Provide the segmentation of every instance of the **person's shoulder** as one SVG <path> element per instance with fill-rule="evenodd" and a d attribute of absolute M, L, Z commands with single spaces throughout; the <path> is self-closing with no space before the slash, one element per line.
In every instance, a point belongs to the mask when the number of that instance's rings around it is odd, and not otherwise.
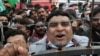
<path fill-rule="evenodd" d="M 74 35 L 72 36 L 75 38 L 84 39 L 82 38 L 87 39 L 89 38 L 86 36 Z"/>
<path fill-rule="evenodd" d="M 46 41 L 47 37 L 46 36 L 44 37 L 40 40 L 36 42 L 31 44 L 29 47 L 29 53 L 34 53 L 32 52 L 39 53 L 37 52 L 42 51 L 46 50 Z"/>
<path fill-rule="evenodd" d="M 82 41 L 80 40 L 84 41 L 88 41 L 90 39 L 86 36 L 74 35 L 74 37 L 72 37 L 78 41 Z"/>
<path fill-rule="evenodd" d="M 88 44 L 89 38 L 87 36 L 83 36 L 75 35 L 74 36 L 73 38 L 77 41 L 77 44 L 78 42 L 80 46 L 87 46 Z"/>
<path fill-rule="evenodd" d="M 45 35 L 43 38 L 33 43 L 34 44 L 42 43 L 46 43 L 47 36 Z"/>

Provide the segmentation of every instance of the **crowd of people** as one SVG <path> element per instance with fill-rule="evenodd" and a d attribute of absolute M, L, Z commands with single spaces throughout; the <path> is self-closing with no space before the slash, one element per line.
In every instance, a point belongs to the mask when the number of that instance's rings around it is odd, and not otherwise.
<path fill-rule="evenodd" d="M 0 47 L 0 56 L 17 56 L 21 55 L 26 56 L 31 56 L 32 53 L 34 53 L 36 54 L 42 51 L 43 51 L 60 48 L 74 47 L 83 46 L 88 46 L 88 44 L 90 38 L 92 43 L 89 45 L 100 45 L 100 43 L 94 43 L 96 42 L 100 42 L 100 7 L 99 5 L 93 8 L 93 11 L 91 11 L 91 6 L 87 3 L 83 5 L 82 3 L 76 4 L 72 4 L 68 6 L 70 7 L 63 7 L 65 6 L 62 2 L 60 5 L 59 3 L 59 8 L 58 8 L 54 5 L 51 6 L 51 9 L 48 8 L 48 6 L 42 6 L 38 4 L 37 4 L 33 6 L 27 6 L 27 9 L 25 9 L 15 10 L 14 8 L 12 9 L 9 7 L 8 13 L 0 12 L 0 22 L 1 22 L 3 26 L 0 26 L 0 28 L 2 28 L 3 28 L 3 32 L 2 32 L 2 29 L 0 31 L 0 42 L 1 40 L 3 44 L 4 45 Z M 4 35 L 4 39 L 2 39 L 2 33 L 3 33 Z"/>

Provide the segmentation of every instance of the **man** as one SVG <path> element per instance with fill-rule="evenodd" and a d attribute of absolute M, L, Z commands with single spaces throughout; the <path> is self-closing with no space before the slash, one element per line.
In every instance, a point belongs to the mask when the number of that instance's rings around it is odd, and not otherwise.
<path fill-rule="evenodd" d="M 28 38 L 27 34 L 21 31 L 22 30 L 14 29 L 9 29 L 5 34 L 5 43 L 13 43 L 15 41 L 22 41 L 26 43 L 27 42 L 27 38 Z"/>
<path fill-rule="evenodd" d="M 3 32 L 2 32 L 2 30 L 0 29 L 0 41 L 1 41 L 1 33 L 3 33 L 4 34 L 9 29 L 7 27 L 8 26 L 8 17 L 5 14 L 2 14 L 2 13 L 0 14 L 0 21 L 3 24 L 3 26 L 6 26 L 6 27 L 3 27 Z M 0 28 L 1 28 L 1 27 Z"/>
<path fill-rule="evenodd" d="M 15 23 L 14 21 L 16 27 L 14 28 L 16 28 L 23 31 L 23 32 L 27 34 L 28 38 L 27 40 L 30 46 L 30 42 L 29 39 L 32 38 L 33 28 L 33 22 L 32 22 L 28 19 L 15 19 Z M 34 40 L 36 40 L 35 38 Z"/>
<path fill-rule="evenodd" d="M 43 21 L 36 21 L 34 24 L 34 31 L 31 38 L 28 40 L 32 43 L 33 43 L 43 38 L 46 33 L 46 27 Z"/>
<path fill-rule="evenodd" d="M 98 8 L 95 8 L 93 13 L 93 17 L 91 21 L 92 27 L 92 38 L 93 42 L 100 42 L 100 38 L 99 40 L 100 36 L 100 7 L 96 7 Z"/>
<path fill-rule="evenodd" d="M 0 22 L 8 22 L 8 19 L 6 15 L 0 14 Z"/>
<path fill-rule="evenodd" d="M 26 10 L 22 9 L 24 10 L 19 10 L 17 13 L 17 15 L 21 15 L 23 19 L 24 18 L 27 18 L 27 15 Z"/>
<path fill-rule="evenodd" d="M 96 7 L 96 9 L 95 7 L 93 12 L 90 12 L 94 14 L 91 16 L 91 20 L 92 30 L 90 28 L 88 31 L 87 36 L 91 37 L 90 36 L 92 37 L 92 42 L 100 42 L 100 7 Z M 100 45 L 99 43 L 93 43 L 93 45 Z"/>
<path fill-rule="evenodd" d="M 71 24 L 70 19 L 71 21 L 71 16 L 70 18 L 69 14 L 65 13 L 67 12 L 59 11 L 60 10 L 56 11 L 50 14 L 47 19 L 48 24 L 47 29 L 47 36 L 46 36 L 41 40 L 35 43 L 32 44 L 34 45 L 30 45 L 29 50 L 30 54 L 31 52 L 35 52 L 38 53 L 39 51 L 43 51 L 55 48 L 59 48 L 60 47 L 64 48 L 68 47 L 83 46 L 87 46 L 88 40 L 88 38 L 84 36 L 73 35 Z M 52 48 L 47 48 L 50 47 Z M 73 42 L 74 41 L 76 42 Z"/>
<path fill-rule="evenodd" d="M 5 42 L 6 43 L 3 49 L 0 50 L 0 56 L 9 56 L 10 55 L 10 56 L 13 55 L 14 56 L 16 54 L 16 55 L 20 55 L 20 53 L 22 53 L 25 52 L 25 55 L 28 55 L 28 53 L 27 53 L 27 35 L 25 33 L 20 30 L 12 30 L 12 29 L 7 31 L 5 35 Z M 7 52 L 5 53 L 5 52 Z M 12 54 L 12 53 L 14 53 Z M 25 49 L 25 50 L 24 50 Z M 16 52 L 17 52 L 17 53 Z M 19 54 L 18 54 L 19 53 Z"/>
<path fill-rule="evenodd" d="M 14 23 L 15 23 L 16 28 L 23 31 L 24 32 L 30 37 L 33 31 L 33 24 L 32 26 L 33 22 L 32 22 L 28 19 L 15 19 Z"/>
<path fill-rule="evenodd" d="M 59 6 L 59 10 L 64 10 L 66 6 L 66 4 L 64 3 L 60 3 Z"/>
<path fill-rule="evenodd" d="M 33 21 L 37 21 L 38 19 L 38 15 L 36 11 L 36 9 L 34 9 L 29 12 L 29 16 Z"/>
<path fill-rule="evenodd" d="M 1 13 L 0 16 L 0 23 L 1 21 L 3 25 L 6 26 L 8 25 L 8 17 L 4 14 Z"/>
<path fill-rule="evenodd" d="M 88 40 L 88 38 L 84 36 L 80 36 L 74 35 L 73 34 L 70 21 L 71 17 L 69 16 L 70 15 L 65 12 L 61 11 L 56 11 L 52 13 L 48 16 L 47 20 L 48 24 L 47 29 L 47 36 L 46 36 L 42 39 L 37 42 L 33 43 L 34 44 L 29 47 L 29 52 L 32 53 L 33 52 L 38 53 L 39 51 L 43 51 L 52 49 L 61 47 L 62 48 L 72 47 L 79 46 L 87 46 Z M 52 48 L 49 48 L 50 47 Z"/>
<path fill-rule="evenodd" d="M 37 11 L 37 13 L 40 21 L 41 20 L 45 22 L 48 15 L 47 11 L 42 7 L 40 7 Z"/>

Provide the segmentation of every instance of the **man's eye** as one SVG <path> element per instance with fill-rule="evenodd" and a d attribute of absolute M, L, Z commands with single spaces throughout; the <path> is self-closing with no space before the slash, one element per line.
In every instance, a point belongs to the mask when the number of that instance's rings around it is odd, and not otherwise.
<path fill-rule="evenodd" d="M 65 27 L 69 25 L 69 22 L 61 22 L 61 25 Z"/>
<path fill-rule="evenodd" d="M 58 25 L 58 23 L 54 22 L 56 23 L 50 23 L 49 25 L 50 27 L 54 27 Z"/>

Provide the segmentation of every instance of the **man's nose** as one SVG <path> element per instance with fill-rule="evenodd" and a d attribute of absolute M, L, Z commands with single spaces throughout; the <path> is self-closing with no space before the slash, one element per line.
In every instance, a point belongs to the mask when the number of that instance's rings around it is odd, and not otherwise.
<path fill-rule="evenodd" d="M 56 30 L 61 31 L 65 28 L 60 24 L 59 25 L 58 23 L 57 28 Z"/>

